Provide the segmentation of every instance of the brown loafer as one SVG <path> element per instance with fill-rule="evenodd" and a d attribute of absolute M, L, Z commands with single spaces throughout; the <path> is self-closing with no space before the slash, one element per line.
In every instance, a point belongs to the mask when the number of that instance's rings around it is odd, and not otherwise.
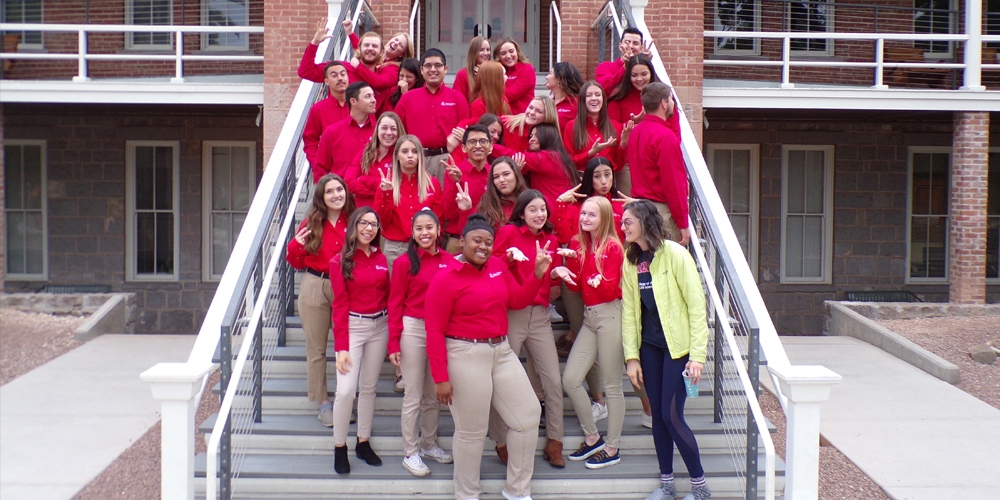
<path fill-rule="evenodd" d="M 549 439 L 543 452 L 543 458 L 548 461 L 552 467 L 561 468 L 565 467 L 566 463 L 562 455 L 563 443 L 558 440 Z"/>
<path fill-rule="evenodd" d="M 508 453 L 506 445 L 502 444 L 496 446 L 496 452 L 501 462 L 506 466 L 508 462 Z"/>

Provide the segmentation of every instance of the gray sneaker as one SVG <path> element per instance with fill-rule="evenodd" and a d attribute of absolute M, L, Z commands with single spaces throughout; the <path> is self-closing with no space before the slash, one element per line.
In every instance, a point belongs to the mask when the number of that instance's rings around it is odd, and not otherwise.
<path fill-rule="evenodd" d="M 664 487 L 662 486 L 653 491 L 645 500 L 675 500 L 675 490 L 672 483 L 670 483 L 669 487 Z"/>
<path fill-rule="evenodd" d="M 711 497 L 711 492 L 706 483 L 702 485 L 694 486 L 692 488 L 692 492 L 685 496 L 682 500 L 709 500 Z"/>
<path fill-rule="evenodd" d="M 333 427 L 333 402 L 328 401 L 321 404 L 318 414 L 318 418 L 325 427 Z"/>

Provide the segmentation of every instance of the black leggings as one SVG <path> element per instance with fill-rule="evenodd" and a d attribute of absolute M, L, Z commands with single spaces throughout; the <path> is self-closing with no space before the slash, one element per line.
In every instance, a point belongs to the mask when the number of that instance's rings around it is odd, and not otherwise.
<path fill-rule="evenodd" d="M 695 436 L 683 418 L 686 395 L 682 374 L 688 359 L 687 355 L 677 359 L 672 359 L 668 349 L 659 347 L 643 342 L 640 351 L 640 359 L 646 391 L 652 408 L 653 436 L 661 474 L 673 474 L 673 449 L 676 445 L 692 478 L 703 477 L 704 473 Z"/>

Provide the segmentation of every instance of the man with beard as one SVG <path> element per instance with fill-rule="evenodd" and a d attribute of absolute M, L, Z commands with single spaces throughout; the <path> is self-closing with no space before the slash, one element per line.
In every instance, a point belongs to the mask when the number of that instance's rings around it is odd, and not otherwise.
<path fill-rule="evenodd" d="M 374 32 L 365 32 L 358 42 L 356 56 L 349 61 L 342 62 L 347 70 L 350 83 L 361 81 L 368 83 L 374 91 L 378 107 L 375 109 L 381 109 L 384 102 L 398 84 L 399 65 L 390 63 L 382 64 L 383 52 L 383 42 L 381 36 Z M 313 39 L 306 49 L 298 69 L 298 74 L 301 78 L 319 83 L 323 82 L 324 72 L 324 64 L 315 63 L 316 54 L 319 44 L 331 37 L 325 19 L 318 22 L 316 31 Z"/>

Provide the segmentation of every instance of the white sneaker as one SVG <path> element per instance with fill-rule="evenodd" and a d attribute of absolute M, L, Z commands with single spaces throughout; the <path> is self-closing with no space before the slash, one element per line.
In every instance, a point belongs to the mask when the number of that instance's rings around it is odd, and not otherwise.
<path fill-rule="evenodd" d="M 648 428 L 652 428 L 653 424 L 651 415 L 646 415 L 644 412 L 641 417 L 641 425 L 644 427 Z"/>
<path fill-rule="evenodd" d="M 421 450 L 418 454 L 422 457 L 433 459 L 439 463 L 446 464 L 453 462 L 453 456 L 445 451 L 439 446 L 435 446 L 435 448 L 428 450 Z"/>
<path fill-rule="evenodd" d="M 591 407 L 592 414 L 592 418 L 595 423 L 608 417 L 608 410 L 606 405 L 596 401 L 593 401 Z"/>
<path fill-rule="evenodd" d="M 430 470 L 420 457 L 420 454 L 416 454 L 406 457 L 402 461 L 402 466 L 415 476 L 425 476 L 431 474 Z"/>
<path fill-rule="evenodd" d="M 564 322 L 563 316 L 558 313 L 554 305 L 550 304 L 548 308 L 550 315 L 550 319 L 552 323 L 559 323 Z"/>
<path fill-rule="evenodd" d="M 506 490 L 502 490 L 502 494 L 505 499 L 510 500 L 532 500 L 531 495 L 520 497 L 509 494 Z"/>

